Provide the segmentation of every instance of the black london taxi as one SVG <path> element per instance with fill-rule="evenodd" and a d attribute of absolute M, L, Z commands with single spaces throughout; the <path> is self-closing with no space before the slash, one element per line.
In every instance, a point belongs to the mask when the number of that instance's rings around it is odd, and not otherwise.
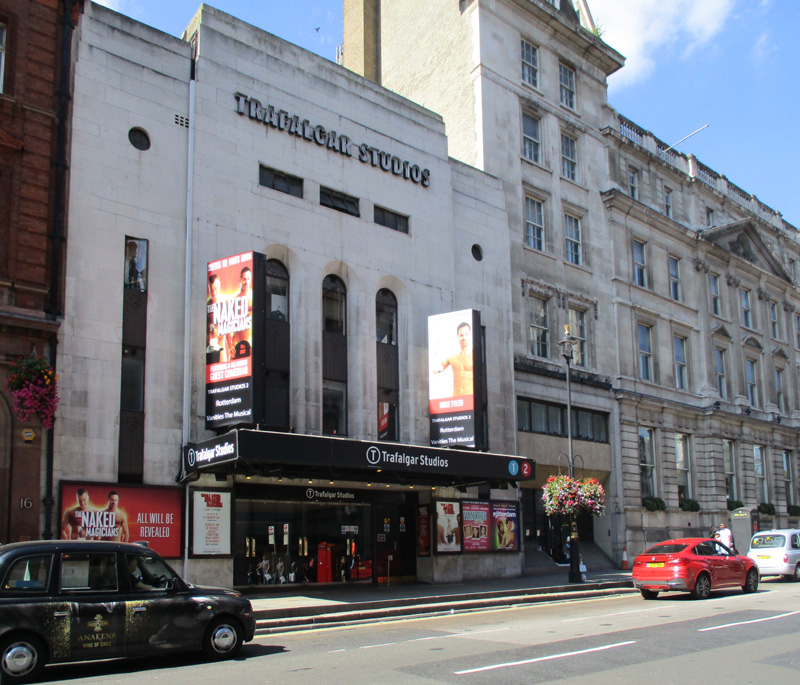
<path fill-rule="evenodd" d="M 202 650 L 207 658 L 215 660 L 234 657 L 244 642 L 254 639 L 255 621 L 250 601 L 231 590 L 197 587 L 185 581 L 154 551 L 140 544 L 77 540 L 20 542 L 0 546 L 0 682 L 25 682 L 37 678 L 46 664 L 155 654 L 168 651 Z"/>

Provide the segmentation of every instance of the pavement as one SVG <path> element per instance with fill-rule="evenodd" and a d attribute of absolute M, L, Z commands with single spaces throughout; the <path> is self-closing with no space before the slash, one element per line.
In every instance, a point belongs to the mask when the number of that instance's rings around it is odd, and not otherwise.
<path fill-rule="evenodd" d="M 257 621 L 256 635 L 349 625 L 378 620 L 384 621 L 411 617 L 431 616 L 560 600 L 570 600 L 634 592 L 630 571 L 607 569 L 586 572 L 586 582 L 572 584 L 568 582 L 568 566 L 551 569 L 537 569 L 536 573 L 514 578 L 483 579 L 456 583 L 394 583 L 379 585 L 366 581 L 320 584 L 315 583 L 238 587 L 251 601 Z"/>

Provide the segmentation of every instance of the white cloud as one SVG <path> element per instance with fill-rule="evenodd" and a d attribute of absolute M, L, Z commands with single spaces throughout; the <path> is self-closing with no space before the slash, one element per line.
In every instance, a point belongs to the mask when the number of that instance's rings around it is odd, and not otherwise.
<path fill-rule="evenodd" d="M 603 30 L 602 39 L 626 57 L 626 66 L 609 80 L 611 87 L 620 88 L 646 79 L 655 67 L 655 54 L 661 49 L 667 47 L 676 48 L 685 56 L 690 55 L 695 49 L 708 43 L 720 32 L 733 9 L 737 0 L 639 0 L 635 2 L 621 2 L 617 0 L 588 0 L 596 24 Z"/>
<path fill-rule="evenodd" d="M 757 66 L 761 66 L 768 62 L 772 56 L 778 52 L 777 46 L 773 43 L 772 38 L 769 32 L 765 31 L 757 39 L 751 51 L 751 56 L 752 60 Z"/>

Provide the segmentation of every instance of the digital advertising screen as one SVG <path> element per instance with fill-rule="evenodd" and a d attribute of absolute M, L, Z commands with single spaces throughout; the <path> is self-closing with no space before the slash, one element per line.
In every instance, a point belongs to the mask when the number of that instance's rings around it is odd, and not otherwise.
<path fill-rule="evenodd" d="M 481 337 L 480 314 L 477 310 L 462 310 L 428 317 L 430 446 L 449 447 L 476 447 L 476 406 L 481 405 L 476 400 L 476 383 L 482 376 L 481 356 L 478 349 Z"/>
<path fill-rule="evenodd" d="M 517 504 L 513 503 L 502 503 L 494 502 L 491 504 L 492 514 L 492 549 L 496 551 L 519 551 L 519 510 Z"/>
<path fill-rule="evenodd" d="M 263 342 L 262 337 L 265 303 L 264 256 L 253 252 L 247 252 L 208 262 L 206 285 L 207 292 L 205 338 L 206 429 L 217 429 L 227 426 L 258 423 L 263 410 L 259 388 L 262 375 L 259 371 L 263 364 Z"/>

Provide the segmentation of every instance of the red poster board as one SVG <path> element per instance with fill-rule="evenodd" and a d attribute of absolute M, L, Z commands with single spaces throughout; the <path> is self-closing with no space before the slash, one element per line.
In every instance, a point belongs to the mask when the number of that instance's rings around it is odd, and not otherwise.
<path fill-rule="evenodd" d="M 60 487 L 61 508 L 60 539 L 80 539 L 113 540 L 128 542 L 146 541 L 155 551 L 167 558 L 179 558 L 182 554 L 182 533 L 183 491 L 177 488 L 163 487 L 125 486 L 114 483 L 61 482 Z"/>

